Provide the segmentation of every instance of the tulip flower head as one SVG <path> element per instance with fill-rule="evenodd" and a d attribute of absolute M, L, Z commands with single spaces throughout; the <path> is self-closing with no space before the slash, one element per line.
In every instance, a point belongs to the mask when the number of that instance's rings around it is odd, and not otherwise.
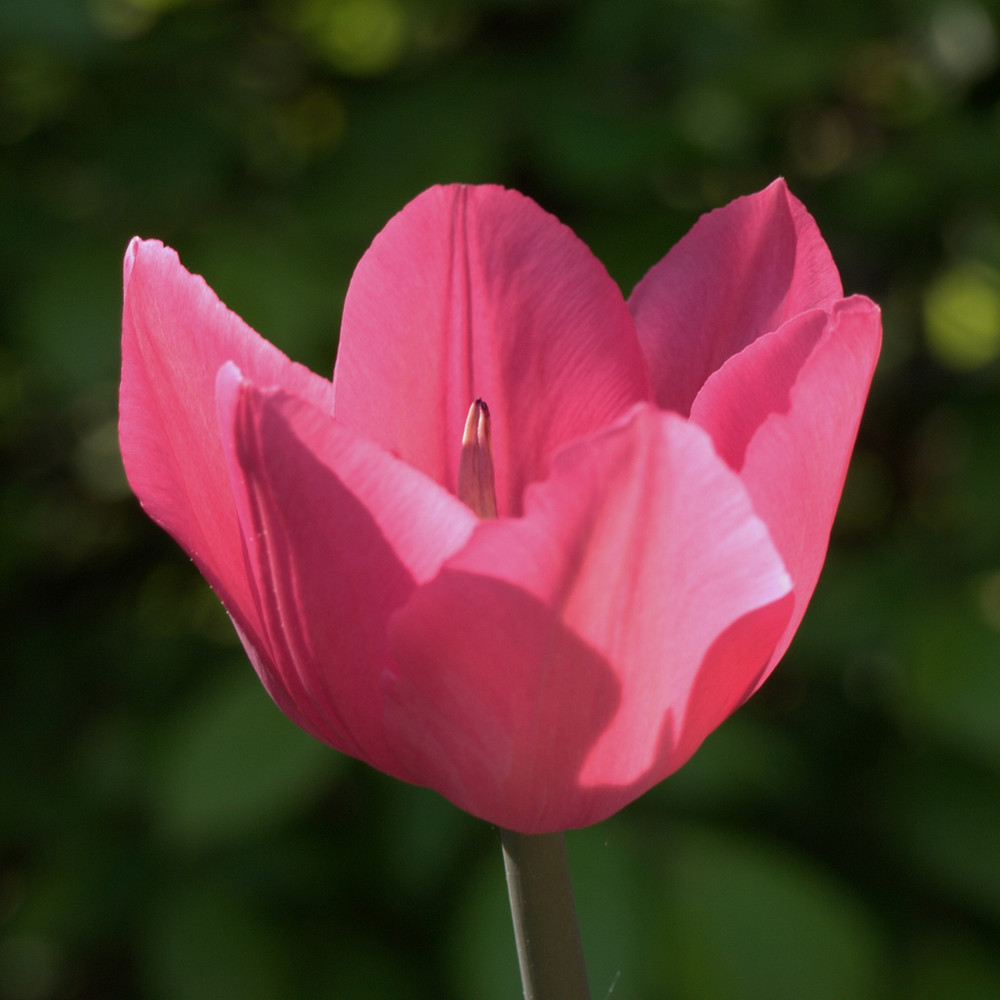
<path fill-rule="evenodd" d="M 816 584 L 880 344 L 879 309 L 863 296 L 844 297 L 836 267 L 813 219 L 781 181 L 705 216 L 641 281 L 627 302 L 598 260 L 572 232 L 526 197 L 495 186 L 444 186 L 422 193 L 387 224 L 360 261 L 348 289 L 333 382 L 291 361 L 233 314 L 159 242 L 134 240 L 125 257 L 120 438 L 127 476 L 144 509 L 184 547 L 223 602 L 265 687 L 283 712 L 313 736 L 398 778 L 434 789 L 467 811 L 509 829 L 533 834 L 589 825 L 614 813 L 685 763 L 709 733 L 760 686 L 788 647 Z"/>

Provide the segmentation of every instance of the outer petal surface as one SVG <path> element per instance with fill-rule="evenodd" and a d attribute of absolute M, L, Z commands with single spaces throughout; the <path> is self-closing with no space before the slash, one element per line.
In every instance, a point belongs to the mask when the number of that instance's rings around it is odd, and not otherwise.
<path fill-rule="evenodd" d="M 680 418 L 640 407 L 626 420 L 599 436 L 570 446 L 555 458 L 552 478 L 529 489 L 523 519 L 481 523 L 469 542 L 431 582 L 419 588 L 394 619 L 392 639 L 399 670 L 387 683 L 386 732 L 414 780 L 438 789 L 466 811 L 526 833 L 587 825 L 612 814 L 686 761 L 704 738 L 747 695 L 784 630 L 790 611 L 790 580 L 738 477 L 719 459 L 706 433 Z"/>
<path fill-rule="evenodd" d="M 760 193 L 739 199 L 701 218 L 687 235 L 639 283 L 629 300 L 659 406 L 687 415 L 700 387 L 727 359 L 790 318 L 809 309 L 828 306 L 843 296 L 838 272 L 815 223 L 802 204 L 790 194 L 783 180 L 777 180 Z"/>
<path fill-rule="evenodd" d="M 439 486 L 303 400 L 277 389 L 260 389 L 242 378 L 231 364 L 219 376 L 219 420 L 250 573 L 262 607 L 269 657 L 256 664 L 269 691 L 287 714 L 316 737 L 393 775 L 402 773 L 383 736 L 381 675 L 389 666 L 388 619 L 420 583 L 437 573 L 440 563 L 464 543 L 478 522 L 474 514 Z"/>
<path fill-rule="evenodd" d="M 795 583 L 795 610 L 769 665 L 775 664 L 790 643 L 817 582 L 881 341 L 879 309 L 865 297 L 854 297 L 837 303 L 829 312 L 815 310 L 796 317 L 735 356 L 708 380 L 692 407 L 692 420 L 709 430 L 721 455 L 741 476 Z"/>
<path fill-rule="evenodd" d="M 563 442 L 587 435 L 621 416 L 632 404 L 652 398 L 649 380 L 630 316 L 618 288 L 589 250 L 569 229 L 521 194 L 496 187 L 455 186 L 431 188 L 390 221 L 360 262 L 348 291 L 335 374 L 336 418 L 379 443 L 453 492 L 456 488 L 458 447 L 468 408 L 475 398 L 485 399 L 493 416 L 493 442 L 500 515 L 520 513 L 525 485 L 546 475 L 549 457 Z"/>
<path fill-rule="evenodd" d="M 244 635 L 259 644 L 263 625 L 246 577 L 240 534 L 216 420 L 215 385 L 218 370 L 229 359 L 262 385 L 280 385 L 324 408 L 332 407 L 332 385 L 291 361 L 225 307 L 201 278 L 190 274 L 180 265 L 176 253 L 157 242 L 135 240 L 130 244 L 124 261 L 123 362 L 120 395 L 120 444 L 128 480 L 147 513 L 185 548 L 223 601 Z"/>

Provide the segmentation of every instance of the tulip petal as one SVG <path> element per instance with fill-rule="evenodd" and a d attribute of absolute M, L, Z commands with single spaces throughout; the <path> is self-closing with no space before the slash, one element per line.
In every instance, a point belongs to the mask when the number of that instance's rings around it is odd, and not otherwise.
<path fill-rule="evenodd" d="M 262 385 L 280 384 L 328 409 L 332 407 L 332 385 L 294 362 L 260 337 L 222 304 L 203 280 L 185 270 L 174 252 L 156 241 L 134 240 L 129 247 L 124 261 L 123 360 L 120 394 L 120 446 L 129 483 L 149 515 L 176 538 L 211 584 L 243 633 L 259 639 L 262 627 L 246 577 L 238 525 L 216 421 L 215 384 L 219 368 L 229 359 Z"/>
<path fill-rule="evenodd" d="M 588 248 L 566 227 L 523 195 L 497 187 L 450 186 L 425 191 L 388 223 L 357 266 L 347 296 L 334 379 L 336 417 L 455 492 L 460 441 L 469 406 L 477 397 L 486 401 L 493 416 L 493 441 L 499 514 L 519 514 L 525 485 L 546 475 L 549 456 L 565 442 L 591 433 L 623 414 L 634 402 L 651 399 L 649 381 L 632 322 L 620 291 Z"/>
<path fill-rule="evenodd" d="M 479 521 L 469 509 L 433 482 L 307 402 L 278 389 L 259 388 L 243 378 L 234 364 L 225 366 L 218 378 L 219 419 L 227 465 L 239 514 L 249 570 L 265 622 L 265 644 L 254 659 L 265 685 L 281 708 L 312 735 L 394 776 L 402 772 L 382 733 L 381 676 L 388 666 L 387 620 L 420 583 L 437 573 L 441 562 L 463 545 Z"/>
<path fill-rule="evenodd" d="M 832 525 L 880 346 L 881 325 L 878 307 L 859 295 L 835 304 L 830 312 L 814 311 L 798 316 L 732 358 L 708 380 L 692 406 L 692 420 L 709 430 L 722 457 L 740 474 L 795 583 L 795 610 L 771 661 L 772 667 L 786 650 L 815 587 L 824 560 Z"/>
<path fill-rule="evenodd" d="M 843 296 L 838 271 L 812 217 L 779 179 L 757 194 L 738 199 L 702 217 L 691 230 L 639 283 L 628 301 L 648 366 L 658 405 L 686 416 L 702 384 L 730 357 L 798 313 L 832 304 Z"/>
<path fill-rule="evenodd" d="M 788 620 L 791 583 L 762 521 L 755 515 L 740 479 L 719 458 L 705 432 L 676 416 L 641 407 L 599 436 L 567 447 L 554 460 L 551 478 L 528 489 L 523 518 L 481 523 L 466 546 L 398 612 L 391 625 L 398 672 L 387 677 L 385 730 L 414 781 L 434 787 L 468 812 L 527 833 L 586 825 L 608 816 L 684 763 L 710 731 L 736 707 L 757 680 Z"/>

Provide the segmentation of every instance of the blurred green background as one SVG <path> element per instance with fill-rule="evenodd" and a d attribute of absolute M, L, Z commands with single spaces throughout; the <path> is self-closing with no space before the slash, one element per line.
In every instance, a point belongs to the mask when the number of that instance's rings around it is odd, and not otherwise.
<path fill-rule="evenodd" d="M 331 371 L 343 295 L 355 262 L 388 216 L 436 181 L 496 181 L 520 188 L 576 228 L 626 291 L 705 210 L 784 175 L 817 218 L 851 291 L 882 303 L 887 337 L 823 579 L 801 632 L 775 677 L 679 773 L 612 820 L 568 837 L 595 999 L 875 1000 L 1000 998 L 1000 9 L 985 0 L 538 0 L 0 0 L 0 1000 L 291 998 L 516 998 L 519 988 L 496 830 L 309 741 L 267 701 L 213 595 L 174 543 L 142 516 L 121 475 L 115 428 L 122 252 L 133 233 L 163 238 L 261 333 L 320 372 Z"/>

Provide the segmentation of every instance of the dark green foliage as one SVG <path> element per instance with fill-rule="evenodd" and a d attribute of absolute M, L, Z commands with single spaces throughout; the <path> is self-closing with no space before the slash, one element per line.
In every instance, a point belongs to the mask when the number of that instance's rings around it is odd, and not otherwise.
<path fill-rule="evenodd" d="M 523 189 L 577 230 L 627 291 L 704 210 L 784 174 L 818 219 L 851 291 L 883 304 L 887 338 L 825 573 L 801 632 L 775 677 L 674 777 L 608 823 L 569 836 L 594 997 L 706 1000 L 1000 997 L 1000 16 L 990 0 L 848 0 L 808 6 L 784 0 L 3 0 L 0 13 L 0 1000 L 499 998 L 519 995 L 497 834 L 426 792 L 397 784 L 311 742 L 270 706 L 210 590 L 170 540 L 144 518 L 123 482 L 115 435 L 121 256 L 133 233 L 163 238 L 263 335 L 320 372 L 332 369 L 341 304 L 355 261 L 387 218 L 424 187 L 439 181 L 496 181 Z"/>

